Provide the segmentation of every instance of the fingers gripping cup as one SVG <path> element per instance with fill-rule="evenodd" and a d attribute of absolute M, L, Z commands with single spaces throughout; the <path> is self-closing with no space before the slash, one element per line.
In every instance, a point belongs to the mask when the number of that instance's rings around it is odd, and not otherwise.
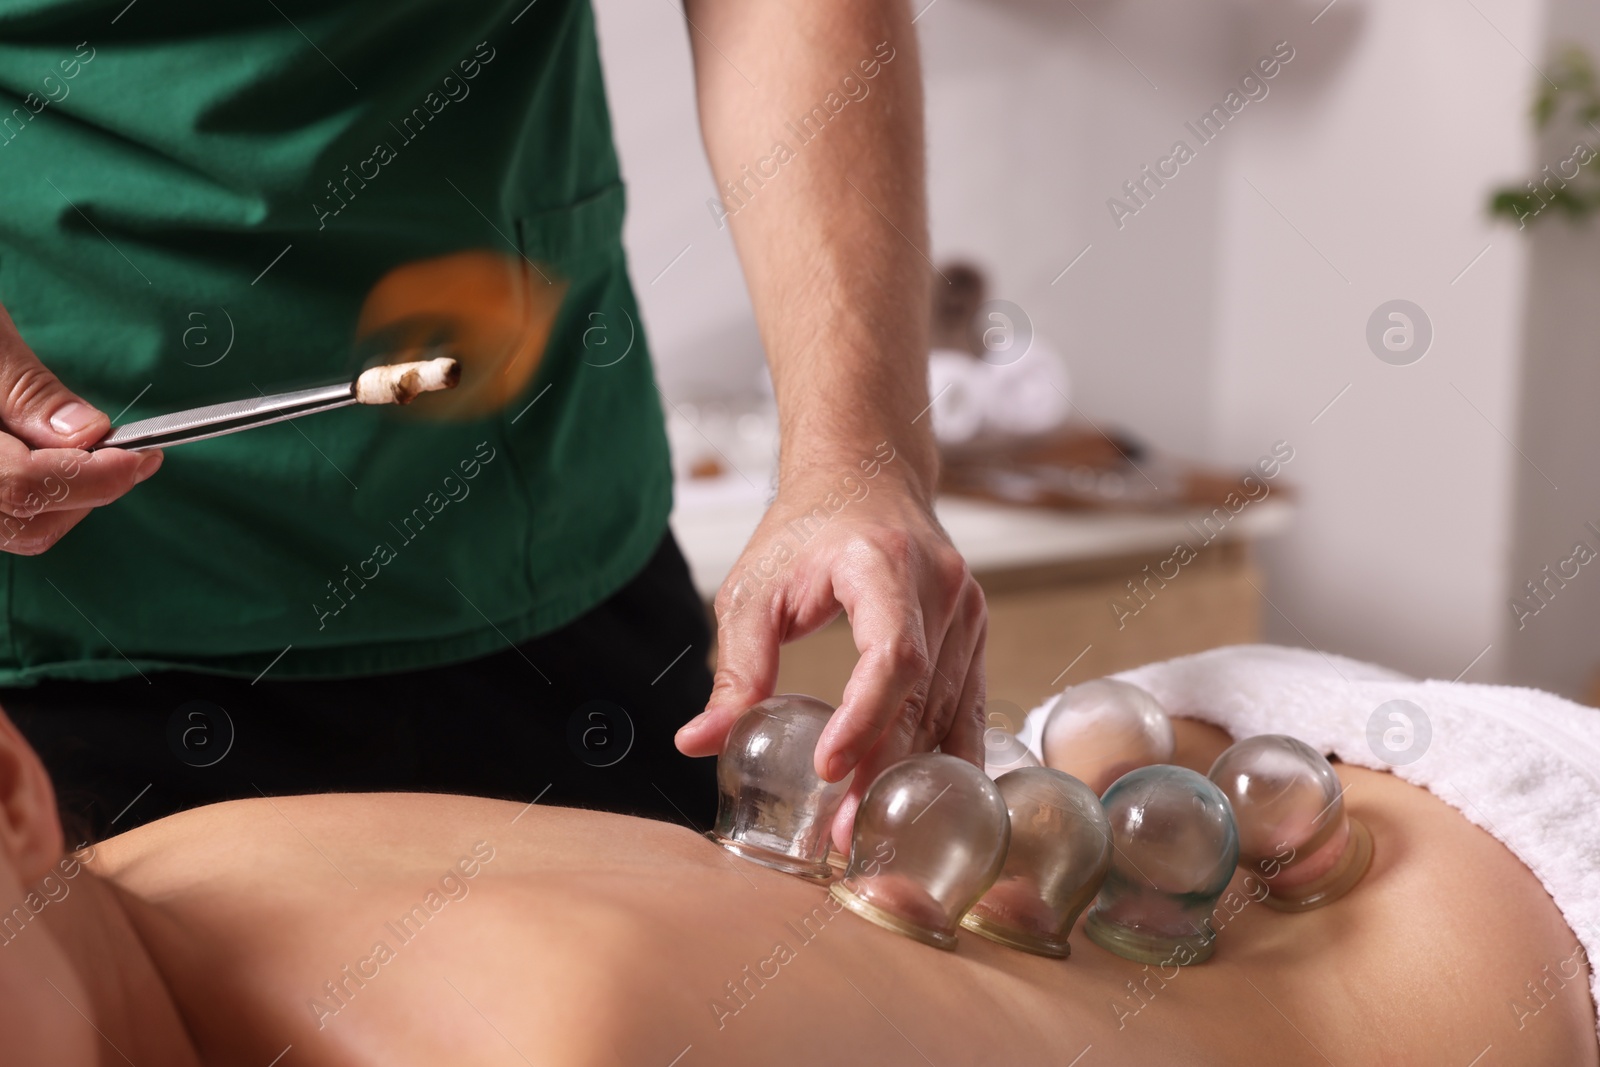
<path fill-rule="evenodd" d="M 1341 783 L 1327 759 L 1305 743 L 1285 735 L 1260 735 L 1240 741 L 1225 751 L 1210 768 L 1209 778 L 1224 792 L 1233 808 L 1240 835 L 1240 866 L 1262 877 L 1269 889 L 1263 902 L 1280 911 L 1305 911 L 1329 904 L 1346 894 L 1361 879 L 1372 862 L 1372 840 L 1365 826 L 1348 815 L 1343 806 Z"/>
<path fill-rule="evenodd" d="M 1201 962 L 1213 953 L 1215 933 L 1208 923 L 1218 899 L 1228 885 L 1239 856 L 1238 831 L 1227 799 L 1212 781 L 1186 768 L 1157 764 L 1132 771 L 1115 782 L 1102 797 L 1114 847 L 1111 867 L 1086 922 L 1086 933 L 1097 945 L 1126 958 L 1148 964 L 1185 965 Z"/>
<path fill-rule="evenodd" d="M 1010 833 L 1006 804 L 997 785 L 974 766 L 949 754 L 923 754 L 902 760 L 881 773 L 868 790 L 855 817 L 850 862 L 844 876 L 830 888 L 833 896 L 856 914 L 890 930 L 945 950 L 956 948 L 959 921 L 997 879 L 1005 857 Z"/>
<path fill-rule="evenodd" d="M 1071 687 L 1058 696 L 1047 718 L 1042 739 L 1045 765 L 1075 776 L 1100 795 L 1115 781 L 1135 768 L 1171 761 L 1176 743 L 1170 720 L 1157 700 L 1140 687 L 1114 679 L 1100 678 Z"/>
<path fill-rule="evenodd" d="M 1070 952 L 1068 937 L 1077 918 L 1097 892 L 1111 864 L 1110 827 L 1098 797 L 1086 784 L 1060 771 L 1033 766 L 1001 775 L 996 783 L 1006 803 L 1011 827 L 1010 843 L 998 881 L 961 921 L 964 927 L 1000 944 L 1046 956 L 1066 959 Z"/>
<path fill-rule="evenodd" d="M 816 744 L 834 709 L 824 702 L 808 696 L 791 694 L 771 697 L 752 706 L 734 723 L 717 763 L 719 801 L 715 825 L 707 836 L 738 856 L 784 872 L 816 880 L 829 880 L 834 873 L 827 861 L 831 822 L 853 776 L 829 784 L 816 774 L 813 763 Z"/>

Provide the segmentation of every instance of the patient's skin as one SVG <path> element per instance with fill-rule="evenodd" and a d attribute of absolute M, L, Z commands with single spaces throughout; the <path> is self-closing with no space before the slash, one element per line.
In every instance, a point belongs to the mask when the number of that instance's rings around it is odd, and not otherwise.
<path fill-rule="evenodd" d="M 938 952 L 827 906 L 825 889 L 733 858 L 689 829 L 624 817 L 459 797 L 388 794 L 260 799 L 210 807 L 157 822 L 100 845 L 67 894 L 0 947 L 0 1058 L 6 1065 L 254 1065 L 453 1064 L 684 1067 L 712 1064 L 1052 1065 L 1163 1064 L 1597 1064 L 1587 969 L 1574 937 L 1532 875 L 1497 843 L 1433 796 L 1384 774 L 1340 766 L 1348 809 L 1370 827 L 1377 847 L 1372 871 L 1348 898 L 1318 912 L 1285 916 L 1250 902 L 1223 929 L 1212 961 L 1165 977 L 1100 950 L 1078 930 L 1069 962 L 1033 957 L 964 933 L 957 953 Z M 0 717 L 0 901 L 16 900 L 60 855 L 50 794 L 31 755 Z M 1211 727 L 1179 723 L 1179 761 L 1202 772 L 1230 740 Z M 380 940 L 391 952 L 339 1006 L 323 985 L 370 956 Z M 407 944 L 389 926 L 433 890 L 436 909 Z M 1561 972 L 1541 1006 L 1523 986 Z M 745 984 L 744 1004 L 728 997 L 728 982 Z M 1142 1007 L 1127 982 L 1145 982 Z"/>

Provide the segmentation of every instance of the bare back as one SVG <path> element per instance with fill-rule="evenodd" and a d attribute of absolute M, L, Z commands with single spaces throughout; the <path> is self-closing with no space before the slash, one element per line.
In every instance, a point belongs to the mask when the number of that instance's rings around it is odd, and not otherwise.
<path fill-rule="evenodd" d="M 811 1064 L 825 1056 L 844 1063 L 1057 1064 L 1597 1064 L 1587 965 L 1574 937 L 1534 877 L 1501 846 L 1432 795 L 1384 774 L 1340 766 L 1349 809 L 1372 829 L 1377 853 L 1366 881 L 1338 905 L 1303 915 L 1280 915 L 1249 899 L 1237 877 L 1212 961 L 1166 973 L 1109 955 L 1076 932 L 1070 961 L 1040 959 L 964 934 L 954 954 L 902 939 L 833 907 L 823 889 L 734 859 L 688 828 L 605 814 L 432 795 L 338 795 L 246 801 L 188 812 L 102 844 L 92 868 L 119 886 L 207 1061 L 269 1061 L 287 1047 L 280 1067 L 371 1064 Z M 1181 723 L 1179 760 L 1203 769 L 1228 739 L 1210 727 Z"/>

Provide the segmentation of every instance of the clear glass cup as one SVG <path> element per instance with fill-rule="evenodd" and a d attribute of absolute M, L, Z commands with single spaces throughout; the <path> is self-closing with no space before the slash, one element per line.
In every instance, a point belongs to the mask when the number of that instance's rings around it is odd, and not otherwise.
<path fill-rule="evenodd" d="M 1068 688 L 1057 697 L 1043 726 L 1042 745 L 1045 765 L 1073 775 L 1101 796 L 1112 783 L 1133 769 L 1172 760 L 1176 741 L 1170 720 L 1155 697 L 1133 684 L 1110 678 L 1099 678 Z"/>
<path fill-rule="evenodd" d="M 810 695 L 784 694 L 756 703 L 735 722 L 717 762 L 719 798 L 716 822 L 707 836 L 739 857 L 788 873 L 819 881 L 829 880 L 834 873 L 827 860 L 831 824 L 853 775 L 831 784 L 822 779 L 813 768 L 816 743 L 835 709 Z"/>
<path fill-rule="evenodd" d="M 1372 839 L 1365 825 L 1349 816 L 1342 802 L 1343 786 L 1327 759 L 1310 746 L 1288 735 L 1258 735 L 1235 743 L 1216 760 L 1207 776 L 1221 789 L 1233 808 L 1240 835 L 1240 867 L 1257 875 L 1269 890 L 1263 902 L 1279 911 L 1306 911 L 1334 902 L 1350 891 L 1366 873 L 1372 858 Z"/>
<path fill-rule="evenodd" d="M 1000 727 L 989 727 L 984 732 L 984 771 L 993 780 L 1013 770 L 1042 766 L 1020 737 Z"/>
<path fill-rule="evenodd" d="M 1228 800 L 1213 782 L 1193 771 L 1172 765 L 1155 765 L 1134 770 L 1113 783 L 1102 798 L 1114 846 L 1111 867 L 1088 917 L 1085 930 L 1090 939 L 1107 950 L 1138 962 L 1168 966 L 1200 963 L 1212 954 L 1216 932 L 1210 924 L 1211 914 L 1232 876 L 1239 854 L 1239 835 Z"/>
<path fill-rule="evenodd" d="M 1010 843 L 999 879 L 962 920 L 963 927 L 1001 944 L 1049 957 L 1066 958 L 1070 953 L 1069 935 L 1076 920 L 1098 891 L 1111 865 L 1110 826 L 1098 797 L 1086 784 L 1060 771 L 1040 766 L 1010 771 L 995 781 L 1006 803 L 1011 829 Z"/>
<path fill-rule="evenodd" d="M 1011 833 L 1005 802 L 997 785 L 970 763 L 950 755 L 934 753 L 908 757 L 885 770 L 868 789 L 856 814 L 849 865 L 843 877 L 831 886 L 832 895 L 857 915 L 895 932 L 943 949 L 955 949 L 960 920 L 993 884 L 1002 867 Z"/>

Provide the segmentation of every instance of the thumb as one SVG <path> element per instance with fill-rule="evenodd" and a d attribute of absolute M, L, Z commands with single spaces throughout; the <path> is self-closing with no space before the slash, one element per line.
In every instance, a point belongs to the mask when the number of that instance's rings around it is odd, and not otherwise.
<path fill-rule="evenodd" d="M 752 705 L 772 695 L 778 668 L 779 632 L 766 602 L 740 601 L 736 590 L 718 604 L 717 666 L 711 698 L 705 710 L 681 728 L 675 738 L 677 748 L 688 756 L 718 755 L 734 722 Z"/>
<path fill-rule="evenodd" d="M 103 437 L 110 427 L 110 418 L 67 388 L 37 357 L 21 338 L 8 314 L 0 307 L 0 423 L 5 430 L 34 448 L 84 448 Z"/>

